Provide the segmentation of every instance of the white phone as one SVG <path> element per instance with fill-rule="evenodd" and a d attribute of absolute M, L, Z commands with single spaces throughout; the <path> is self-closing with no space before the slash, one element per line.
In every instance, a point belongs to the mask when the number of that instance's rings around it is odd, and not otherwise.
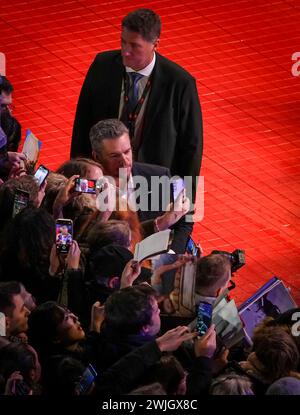
<path fill-rule="evenodd" d="M 177 178 L 179 179 L 174 180 L 171 182 L 171 186 L 172 192 L 173 201 L 174 203 L 180 193 L 185 187 L 185 184 L 183 179 L 181 178 Z"/>

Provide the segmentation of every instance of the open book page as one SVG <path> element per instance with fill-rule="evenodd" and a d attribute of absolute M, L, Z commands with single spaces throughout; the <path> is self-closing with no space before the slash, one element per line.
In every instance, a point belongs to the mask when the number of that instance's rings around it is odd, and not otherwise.
<path fill-rule="evenodd" d="M 151 235 L 140 242 L 136 244 L 134 256 L 134 260 L 141 262 L 146 259 L 154 256 L 168 251 L 171 240 L 171 230 L 168 229 Z"/>
<path fill-rule="evenodd" d="M 243 326 L 234 300 L 228 302 L 225 297 L 219 300 L 213 310 L 212 322 L 215 324 L 215 329 L 218 336 L 224 345 L 228 348 L 242 340 L 244 336 Z"/>
<path fill-rule="evenodd" d="M 22 152 L 22 153 L 26 155 L 26 158 L 27 168 L 32 171 L 38 159 L 42 143 L 30 130 L 27 130 L 26 136 L 23 147 Z"/>
<path fill-rule="evenodd" d="M 193 262 L 188 262 L 182 267 L 182 271 L 180 285 L 180 298 L 179 296 L 180 303 L 180 307 L 192 313 L 196 312 L 195 311 L 195 282 L 197 265 L 195 261 Z"/>

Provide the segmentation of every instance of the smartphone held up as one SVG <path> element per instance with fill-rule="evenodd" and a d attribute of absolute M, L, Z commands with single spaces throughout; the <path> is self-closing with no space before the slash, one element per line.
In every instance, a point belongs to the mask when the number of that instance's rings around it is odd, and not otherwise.
<path fill-rule="evenodd" d="M 196 331 L 197 329 L 198 334 L 200 337 L 204 335 L 207 331 L 211 325 L 213 308 L 212 304 L 205 302 L 200 302 L 197 306 Z"/>
<path fill-rule="evenodd" d="M 46 166 L 40 165 L 38 169 L 36 171 L 34 175 L 34 179 L 35 178 L 37 182 L 40 187 L 42 186 L 46 179 L 49 174 L 50 170 L 45 167 Z"/>
<path fill-rule="evenodd" d="M 68 219 L 60 219 L 56 220 L 56 250 L 58 254 L 67 254 L 72 244 L 73 238 L 73 224 L 72 220 Z"/>

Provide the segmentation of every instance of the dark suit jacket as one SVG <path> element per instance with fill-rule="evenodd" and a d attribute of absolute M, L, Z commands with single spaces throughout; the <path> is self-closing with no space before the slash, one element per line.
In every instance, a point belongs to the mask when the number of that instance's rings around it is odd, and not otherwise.
<path fill-rule="evenodd" d="M 137 181 L 137 176 L 141 176 L 145 178 L 147 182 L 147 186 L 149 190 L 148 197 L 148 205 L 149 209 L 146 211 L 137 210 L 140 221 L 143 222 L 148 221 L 157 217 L 164 213 L 166 207 L 170 200 L 170 199 L 163 201 L 164 197 L 169 190 L 163 187 L 160 187 L 157 193 L 154 186 L 150 179 L 156 175 L 159 179 L 163 176 L 170 177 L 170 172 L 168 168 L 144 163 L 134 162 L 132 169 L 132 177 L 137 189 L 138 188 Z M 174 229 L 174 238 L 171 247 L 176 253 L 184 253 L 188 238 L 193 230 L 193 223 L 189 223 L 185 221 L 185 217 L 183 217 L 171 228 Z M 159 208 L 153 211 L 150 208 L 154 198 L 159 199 Z"/>
<path fill-rule="evenodd" d="M 172 175 L 197 177 L 199 174 L 202 156 L 202 118 L 195 80 L 190 74 L 178 65 L 157 53 L 155 66 L 153 72 L 153 81 L 144 116 L 144 121 L 141 144 L 139 149 L 137 161 L 165 166 L 170 169 Z M 74 124 L 71 148 L 71 157 L 82 156 L 91 156 L 91 147 L 89 137 L 90 128 L 98 121 L 109 118 L 118 118 L 121 89 L 124 72 L 120 51 L 108 51 L 97 55 L 86 76 L 79 98 Z"/>

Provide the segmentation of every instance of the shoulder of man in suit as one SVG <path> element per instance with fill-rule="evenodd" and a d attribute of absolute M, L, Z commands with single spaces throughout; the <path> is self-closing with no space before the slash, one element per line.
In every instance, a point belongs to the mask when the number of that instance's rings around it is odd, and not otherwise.
<path fill-rule="evenodd" d="M 168 168 L 166 167 L 148 163 L 134 162 L 133 165 L 132 170 L 132 174 L 134 175 L 138 175 L 142 173 L 155 176 L 162 176 L 167 175 L 165 176 L 170 176 L 170 172 Z"/>
<path fill-rule="evenodd" d="M 121 51 L 119 50 L 112 50 L 108 51 L 100 52 L 96 55 L 95 60 L 100 61 L 105 61 L 110 60 L 114 58 L 119 59 L 121 59 Z"/>
<path fill-rule="evenodd" d="M 181 66 L 175 62 L 171 60 L 166 57 L 156 53 L 157 59 L 157 63 L 160 67 L 160 70 L 166 71 L 170 77 L 169 81 L 172 82 L 173 78 L 178 79 L 184 79 L 189 82 L 192 78 L 194 81 L 194 77 L 185 69 Z"/>

